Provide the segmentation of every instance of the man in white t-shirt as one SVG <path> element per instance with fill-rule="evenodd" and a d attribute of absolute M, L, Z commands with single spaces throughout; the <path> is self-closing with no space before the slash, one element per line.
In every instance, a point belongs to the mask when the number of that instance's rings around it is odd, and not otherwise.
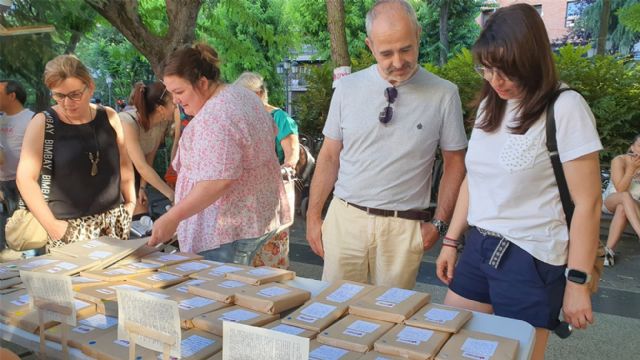
<path fill-rule="evenodd" d="M 325 137 L 312 182 L 307 219 L 307 238 L 314 252 L 324 258 L 323 280 L 331 281 L 342 279 L 396 287 L 413 288 L 424 251 L 430 248 L 444 233 L 453 211 L 459 188 L 464 175 L 464 155 L 467 141 L 463 126 L 461 102 L 455 85 L 428 72 L 418 65 L 418 54 L 420 30 L 413 7 L 405 1 L 377 1 L 367 15 L 367 44 L 376 60 L 377 64 L 338 80 L 323 133 Z M 440 147 L 444 163 L 444 173 L 439 190 L 437 208 L 433 216 L 429 213 L 432 173 L 436 151 Z M 334 196 L 324 221 L 321 217 L 322 207 L 335 184 Z"/>
<path fill-rule="evenodd" d="M 17 168 L 24 135 L 27 126 L 34 114 L 31 110 L 24 108 L 27 95 L 25 90 L 18 82 L 11 80 L 0 80 L 0 112 L 4 113 L 0 117 L 0 150 L 4 159 L 0 167 L 0 191 L 2 191 L 3 198 L 2 202 L 3 208 L 0 226 L 0 251 L 5 247 L 4 225 L 7 219 L 16 210 L 18 199 L 18 192 L 15 181 Z"/>

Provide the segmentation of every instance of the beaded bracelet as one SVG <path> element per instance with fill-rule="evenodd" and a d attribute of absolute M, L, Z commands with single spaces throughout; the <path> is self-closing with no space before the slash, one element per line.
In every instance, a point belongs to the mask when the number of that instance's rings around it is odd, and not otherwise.
<path fill-rule="evenodd" d="M 455 241 L 445 238 L 443 240 L 443 245 L 447 245 L 457 247 L 459 243 L 458 241 Z"/>

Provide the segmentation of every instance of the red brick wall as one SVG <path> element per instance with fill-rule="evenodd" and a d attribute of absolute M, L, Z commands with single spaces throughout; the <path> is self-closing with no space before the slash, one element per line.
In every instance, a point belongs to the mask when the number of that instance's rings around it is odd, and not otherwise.
<path fill-rule="evenodd" d="M 542 18 L 545 24 L 550 40 L 551 41 L 560 38 L 566 34 L 570 30 L 565 27 L 565 19 L 567 7 L 567 3 L 570 0 L 496 0 L 500 7 L 507 6 L 516 3 L 527 3 L 533 5 L 542 5 Z M 480 23 L 481 16 L 476 20 Z"/>

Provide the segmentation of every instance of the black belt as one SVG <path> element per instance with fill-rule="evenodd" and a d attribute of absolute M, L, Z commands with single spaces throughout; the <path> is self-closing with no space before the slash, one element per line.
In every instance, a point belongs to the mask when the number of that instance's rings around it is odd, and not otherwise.
<path fill-rule="evenodd" d="M 345 201 L 346 204 L 366 212 L 368 214 L 377 216 L 388 217 L 396 217 L 404 219 L 412 220 L 425 221 L 430 221 L 432 217 L 431 212 L 426 210 L 406 210 L 404 211 L 388 210 L 366 207 L 351 203 Z"/>

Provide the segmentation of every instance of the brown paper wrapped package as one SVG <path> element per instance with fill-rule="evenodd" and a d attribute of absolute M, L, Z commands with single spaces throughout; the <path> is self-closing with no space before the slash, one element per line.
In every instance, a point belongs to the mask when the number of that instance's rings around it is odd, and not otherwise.
<path fill-rule="evenodd" d="M 301 305 L 310 298 L 310 292 L 300 289 L 291 287 L 281 284 L 276 283 L 266 284 L 267 285 L 245 287 L 241 288 L 235 295 L 235 304 L 261 312 L 271 314 L 276 314 Z"/>
<path fill-rule="evenodd" d="M 464 309 L 457 308 L 436 304 L 427 304 L 426 306 L 419 310 L 417 312 L 404 322 L 405 324 L 422 328 L 430 329 L 452 333 L 456 333 L 472 318 L 472 312 Z M 439 312 L 444 313 L 444 316 L 439 315 L 433 316 Z M 428 314 L 435 314 L 430 317 L 425 316 Z"/>
<path fill-rule="evenodd" d="M 376 288 L 349 306 L 349 313 L 369 318 L 398 323 L 401 323 L 430 301 L 430 294 L 397 288 L 383 287 L 376 287 Z"/>
<path fill-rule="evenodd" d="M 466 340 L 469 339 L 493 341 L 498 343 L 497 349 L 490 359 L 493 360 L 512 360 L 516 358 L 519 345 L 518 340 L 477 332 L 461 329 L 458 333 L 453 335 L 436 356 L 436 360 L 466 359 L 463 355 L 462 347 Z"/>
<path fill-rule="evenodd" d="M 406 359 L 415 360 L 429 360 L 433 359 L 449 337 L 449 333 L 420 328 L 410 327 L 400 324 L 398 324 L 390 331 L 375 342 L 374 346 L 375 350 L 381 353 L 398 356 Z"/>
<path fill-rule="evenodd" d="M 372 349 L 374 342 L 393 327 L 393 323 L 365 318 L 353 315 L 349 315 L 318 334 L 317 340 L 321 343 L 363 353 Z"/>

